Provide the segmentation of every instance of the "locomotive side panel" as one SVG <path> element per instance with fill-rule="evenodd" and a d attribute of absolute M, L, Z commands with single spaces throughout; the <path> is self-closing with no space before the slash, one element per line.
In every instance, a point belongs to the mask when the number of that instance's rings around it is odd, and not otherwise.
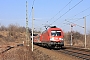
<path fill-rule="evenodd" d="M 43 33 L 42 36 L 42 40 L 40 41 L 45 42 L 49 42 L 49 36 L 48 31 L 47 31 Z"/>

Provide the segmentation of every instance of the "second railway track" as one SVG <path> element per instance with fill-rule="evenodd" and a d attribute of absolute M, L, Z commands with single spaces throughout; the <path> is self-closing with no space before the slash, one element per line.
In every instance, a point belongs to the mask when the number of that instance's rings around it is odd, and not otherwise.
<path fill-rule="evenodd" d="M 70 55 L 84 60 L 90 60 L 90 50 L 83 49 L 75 48 L 66 48 L 68 49 L 59 50 L 57 51 L 68 55 Z"/>
<path fill-rule="evenodd" d="M 23 46 L 23 44 L 18 44 L 15 46 L 8 46 L 0 49 L 2 49 L 0 52 L 0 54 L 2 54 L 13 48 L 20 46 Z"/>

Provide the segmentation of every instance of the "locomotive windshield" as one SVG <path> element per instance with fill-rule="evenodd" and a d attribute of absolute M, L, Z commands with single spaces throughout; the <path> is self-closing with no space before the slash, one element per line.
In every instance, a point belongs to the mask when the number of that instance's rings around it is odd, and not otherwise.
<path fill-rule="evenodd" d="M 61 31 L 51 31 L 51 36 L 61 36 Z"/>

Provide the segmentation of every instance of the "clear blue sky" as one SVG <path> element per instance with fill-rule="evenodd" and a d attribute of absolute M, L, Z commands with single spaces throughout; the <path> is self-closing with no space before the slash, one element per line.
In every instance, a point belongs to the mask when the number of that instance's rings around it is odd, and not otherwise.
<path fill-rule="evenodd" d="M 61 28 L 65 31 L 70 31 L 70 25 L 66 25 L 68 22 L 65 21 L 65 19 L 68 21 L 72 22 L 79 25 L 82 26 L 84 26 L 84 21 L 83 19 L 77 20 L 74 19 L 79 18 L 83 18 L 85 16 L 87 16 L 87 17 L 86 18 L 87 34 L 89 30 L 90 32 L 90 16 L 88 16 L 87 15 L 89 15 L 90 13 L 90 0 L 4 0 L 0 0 L 0 24 L 3 25 L 8 26 L 10 24 L 19 24 L 21 26 L 26 26 L 26 1 L 28 2 L 28 13 L 29 23 L 29 27 L 33 26 L 31 25 L 32 23 L 31 19 L 32 15 L 31 13 L 32 11 L 31 12 L 32 4 L 34 8 L 34 19 L 35 19 L 34 23 L 34 27 L 39 30 L 40 30 L 40 27 L 43 31 L 44 30 L 43 26 L 46 25 L 53 24 L 51 25 L 56 25 L 56 26 Z M 79 28 L 77 25 L 74 27 L 73 28 L 74 31 L 82 32 L 80 33 L 84 32 L 84 29 L 80 27 Z M 33 1 L 34 1 L 34 5 L 33 5 Z M 80 2 L 81 1 L 83 2 Z M 71 19 L 73 20 L 70 20 Z"/>

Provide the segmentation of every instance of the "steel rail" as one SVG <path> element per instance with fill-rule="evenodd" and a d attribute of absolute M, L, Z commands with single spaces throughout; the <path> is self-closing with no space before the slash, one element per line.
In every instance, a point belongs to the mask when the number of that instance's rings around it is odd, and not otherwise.
<path fill-rule="evenodd" d="M 69 51 L 71 50 L 67 49 L 69 50 L 65 49 L 63 50 L 58 50 L 58 52 L 59 52 L 73 56 L 77 57 L 78 58 L 86 60 L 90 60 L 90 51 L 84 51 L 84 49 L 82 53 L 79 49 L 78 52 L 75 52 L 76 50 Z M 88 54 L 85 53 L 89 52 L 88 53 Z"/>

